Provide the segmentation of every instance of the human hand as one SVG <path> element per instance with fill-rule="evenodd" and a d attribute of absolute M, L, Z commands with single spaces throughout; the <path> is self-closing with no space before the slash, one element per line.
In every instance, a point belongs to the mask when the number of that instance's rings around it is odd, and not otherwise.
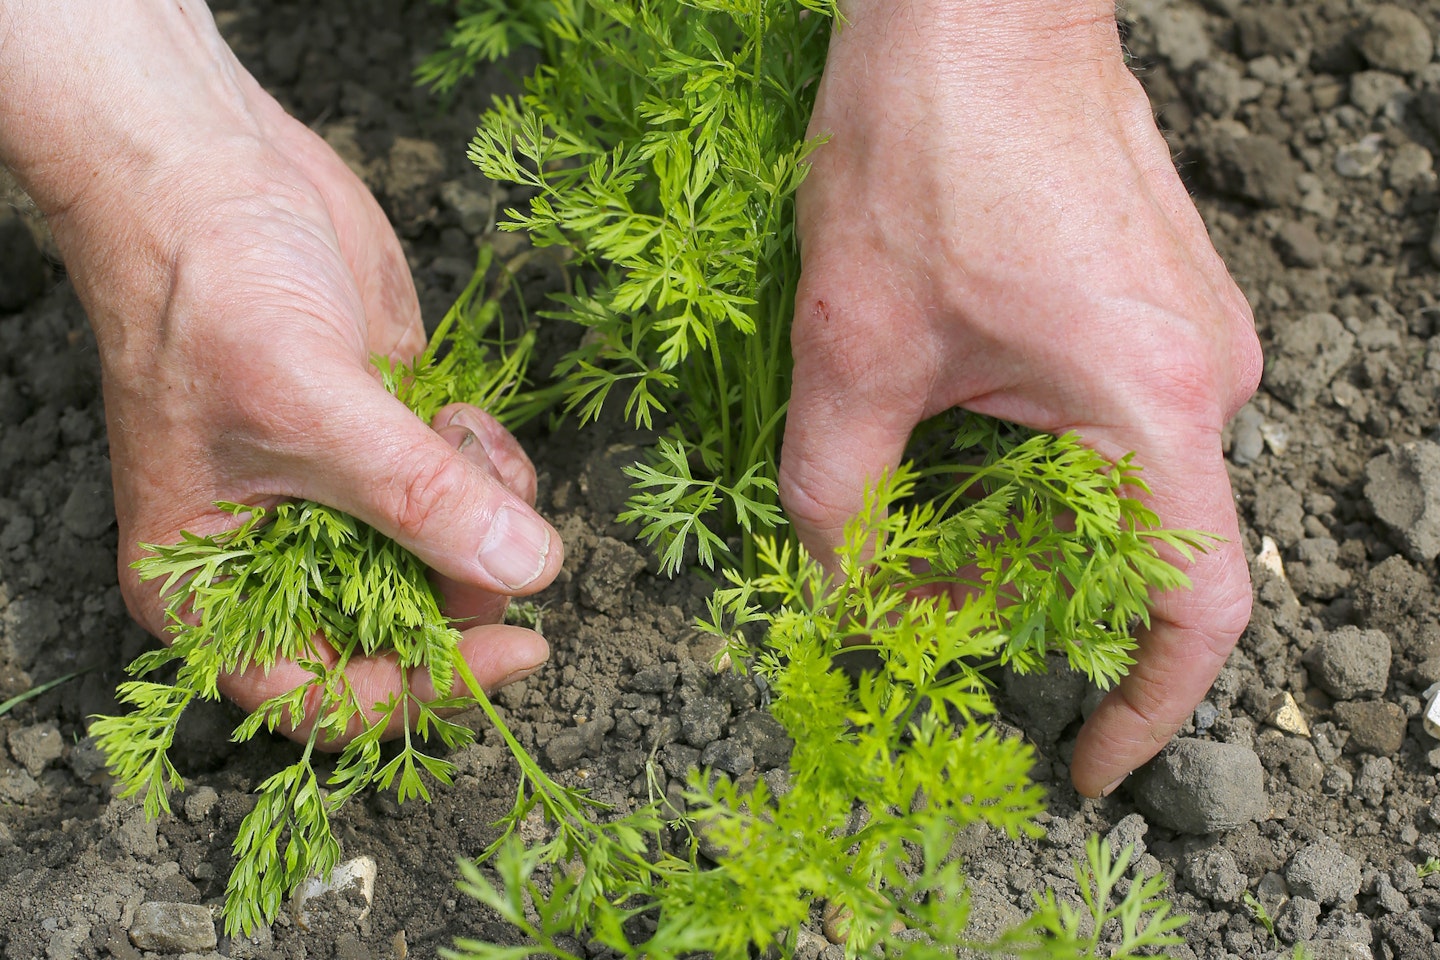
<path fill-rule="evenodd" d="M 0 99 L 28 104 L 26 115 L 0 113 L 0 151 L 46 212 L 72 279 L 95 329 L 102 360 L 119 533 L 121 586 L 132 615 L 153 634 L 165 635 L 165 608 L 154 583 L 141 584 L 130 567 L 144 543 L 177 543 L 182 530 L 208 535 L 236 522 L 213 505 L 218 499 L 265 506 L 287 496 L 316 500 L 348 512 L 400 542 L 434 569 L 450 615 L 466 624 L 462 649 L 480 682 L 492 689 L 538 666 L 548 651 L 538 634 L 498 623 L 508 596 L 535 592 L 553 580 L 563 558 L 558 534 L 533 511 L 534 471 L 518 444 L 493 418 L 470 406 L 447 406 L 428 427 L 385 391 L 369 361 L 373 354 L 406 361 L 425 346 L 416 295 L 400 244 L 372 196 L 322 140 L 283 112 L 234 59 L 202 7 L 146 3 L 118 12 L 75 0 L 42 10 L 22 4 L 8 26 L 33 61 L 68 35 L 86 35 L 96 15 L 107 22 L 92 34 L 117 48 L 85 61 L 94 76 L 51 76 L 27 91 L 25 62 L 4 74 Z M 296 665 L 226 677 L 222 690 L 246 710 L 310 677 Z M 401 689 L 394 659 L 376 658 L 347 668 L 363 702 L 378 703 Z"/>
<path fill-rule="evenodd" d="M 1070 773 L 1080 793 L 1101 796 L 1166 743 L 1203 697 L 1248 620 L 1251 593 L 1219 437 L 1224 424 L 1255 390 L 1262 367 L 1251 312 L 1215 251 L 1154 124 L 1147 99 L 1125 67 L 1109 0 L 997 0 L 959 4 L 938 0 L 856 0 L 841 6 L 851 22 L 836 29 L 811 124 L 810 136 L 826 136 L 798 201 L 803 264 L 792 338 L 796 366 L 780 473 L 781 496 L 801 539 L 815 556 L 831 556 L 868 483 L 899 462 L 913 426 L 956 405 L 1053 433 L 1073 431 L 1111 460 L 1134 450 L 1152 492 L 1147 501 L 1167 527 L 1201 530 L 1226 539 L 1185 566 L 1194 588 L 1157 596 L 1133 670 L 1087 720 L 1076 746 Z"/>

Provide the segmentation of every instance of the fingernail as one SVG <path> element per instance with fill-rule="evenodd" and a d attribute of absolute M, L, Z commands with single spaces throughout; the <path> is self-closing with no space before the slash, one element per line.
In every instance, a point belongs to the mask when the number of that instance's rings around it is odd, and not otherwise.
<path fill-rule="evenodd" d="M 1129 774 L 1127 773 L 1117 778 L 1103 789 L 1100 793 L 1101 798 L 1107 797 L 1112 793 L 1128 778 Z"/>
<path fill-rule="evenodd" d="M 496 514 L 479 552 L 479 560 L 483 567 L 509 589 L 519 590 L 534 582 L 544 570 L 550 546 L 550 531 L 548 526 L 536 516 L 523 513 L 515 508 L 507 506 L 501 508 Z"/>
<path fill-rule="evenodd" d="M 516 670 L 508 674 L 495 683 L 494 687 L 496 690 L 525 679 L 536 673 L 544 665 L 543 661 L 532 666 Z"/>

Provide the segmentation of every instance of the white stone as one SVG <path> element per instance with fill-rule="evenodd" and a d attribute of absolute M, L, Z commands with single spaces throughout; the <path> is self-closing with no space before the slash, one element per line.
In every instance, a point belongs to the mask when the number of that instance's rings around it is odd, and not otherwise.
<path fill-rule="evenodd" d="M 362 856 L 336 866 L 327 880 L 312 877 L 301 884 L 293 896 L 294 911 L 302 926 L 307 924 L 308 918 L 304 910 L 307 900 L 332 892 L 341 891 L 358 886 L 366 905 L 357 918 L 357 922 L 368 916 L 373 899 L 377 865 L 370 856 Z"/>

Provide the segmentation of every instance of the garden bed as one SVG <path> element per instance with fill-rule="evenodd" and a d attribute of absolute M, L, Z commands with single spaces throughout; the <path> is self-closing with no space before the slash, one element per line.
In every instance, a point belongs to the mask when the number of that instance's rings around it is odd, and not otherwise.
<path fill-rule="evenodd" d="M 1103 801 L 1082 800 L 1069 788 L 1067 760 L 1088 694 L 1072 676 L 1000 680 L 1005 722 L 1036 744 L 1051 806 L 1044 840 L 1019 843 L 976 830 L 956 839 L 973 879 L 975 923 L 993 931 L 1014 919 L 1037 889 L 1075 890 L 1069 867 L 1092 832 L 1137 845 L 1140 869 L 1167 875 L 1195 957 L 1262 957 L 1302 939 L 1317 957 L 1440 957 L 1440 872 L 1421 878 L 1419 866 L 1440 855 L 1440 742 L 1422 729 L 1423 692 L 1440 678 L 1440 621 L 1434 552 L 1440 541 L 1440 199 L 1431 165 L 1440 145 L 1440 59 L 1414 65 L 1414 36 L 1440 26 L 1440 3 L 1408 0 L 1396 31 L 1379 30 L 1368 7 L 1331 0 L 1295 4 L 1143 0 L 1129 5 L 1127 44 L 1221 253 L 1254 307 L 1268 362 L 1264 387 L 1227 432 L 1227 453 L 1256 584 L 1255 618 L 1184 738 L 1228 747 L 1204 797 L 1191 782 L 1167 793 L 1142 774 Z M 88 716 L 112 711 L 122 666 L 151 641 L 127 619 L 114 576 L 115 539 L 94 343 L 73 296 L 12 217 L 1 221 L 0 290 L 0 701 L 74 670 L 90 670 L 0 717 L 0 950 L 6 958 L 140 957 L 133 933 L 221 899 L 248 793 L 297 748 L 276 739 L 234 748 L 226 738 L 240 715 L 225 705 L 193 707 L 176 754 L 188 786 L 172 816 L 147 824 L 136 802 L 117 801 L 85 729 Z M 788 752 L 751 682 L 709 667 L 714 642 L 690 627 L 710 589 L 700 578 L 663 579 L 615 521 L 638 436 L 603 422 L 596 428 L 523 435 L 540 471 L 539 503 L 565 539 L 568 568 L 539 601 L 553 657 L 545 669 L 497 698 L 519 737 L 561 779 L 621 808 L 664 794 L 703 755 L 779 778 Z M 477 239 L 494 240 L 533 307 L 562 279 L 553 256 L 523 257 L 523 240 L 490 232 L 507 196 L 464 161 L 464 144 L 490 90 L 510 88 L 521 66 L 495 66 L 444 109 L 410 84 L 407 69 L 436 45 L 445 23 L 439 8 L 365 0 L 298 5 L 240 0 L 216 4 L 217 18 L 243 60 L 292 112 L 321 132 L 376 190 L 404 240 L 428 319 L 437 319 L 470 277 Z M 219 952 L 236 957 L 429 957 L 458 936 L 509 939 L 506 927 L 455 889 L 454 857 L 479 853 L 514 798 L 509 752 L 486 732 L 454 758 L 462 774 L 429 805 L 374 796 L 348 806 L 335 824 L 347 858 L 370 856 L 377 866 L 373 895 L 331 898 Z M 1263 772 L 1264 798 L 1225 792 L 1228 774 L 1255 763 Z M 803 955 L 839 954 L 817 919 Z M 204 933 L 172 951 L 210 952 Z M 1245 822 L 1229 830 L 1200 832 L 1229 815 Z M 1273 919 L 1273 939 L 1247 894 Z"/>

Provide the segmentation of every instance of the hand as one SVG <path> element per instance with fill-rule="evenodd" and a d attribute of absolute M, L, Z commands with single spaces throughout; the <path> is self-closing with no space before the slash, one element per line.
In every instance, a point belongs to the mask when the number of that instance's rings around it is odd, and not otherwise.
<path fill-rule="evenodd" d="M 27 67 L 95 25 L 96 5 L 75 0 L 47 9 L 19 4 L 8 26 L 27 46 L 9 73 L 0 68 L 0 99 L 29 104 L 28 113 L 0 116 L 0 149 L 46 212 L 100 346 L 119 530 L 121 586 L 133 616 L 151 632 L 163 637 L 166 617 L 154 583 L 140 584 L 130 566 L 143 542 L 176 543 L 181 530 L 209 534 L 235 522 L 212 505 L 217 499 L 263 505 L 288 497 L 313 499 L 346 511 L 400 542 L 435 569 L 451 615 L 468 622 L 463 649 L 479 680 L 492 689 L 535 668 L 547 655 L 546 643 L 533 632 L 497 624 L 507 597 L 539 590 L 556 576 L 564 554 L 557 533 L 532 510 L 535 472 L 514 440 L 489 415 L 461 404 L 444 409 L 428 427 L 383 389 L 368 359 L 374 354 L 407 360 L 425 346 L 416 295 L 399 242 L 372 196 L 322 140 L 286 114 L 236 62 L 202 7 L 147 3 L 103 14 L 107 24 L 93 35 L 118 48 L 85 60 L 94 76 L 25 88 Z M 246 710 L 309 677 L 289 664 L 227 678 L 221 688 Z M 401 688 L 394 661 L 378 658 L 349 668 L 362 696 L 377 703 Z M 20 44 L 5 44 L 2 67 Z"/>
<path fill-rule="evenodd" d="M 1221 427 L 1255 390 L 1261 368 L 1252 315 L 1217 254 L 1156 130 L 1145 95 L 1124 66 L 1110 2 L 855 0 L 833 38 L 809 133 L 826 137 L 798 201 L 804 263 L 793 331 L 795 375 L 780 475 L 782 498 L 803 542 L 816 556 L 831 556 L 868 483 L 899 462 L 910 431 L 920 420 L 956 406 L 1052 432 L 1074 431 L 1112 460 L 1134 450 L 1153 493 L 1148 502 L 1167 526 L 1216 533 L 1226 540 L 1187 566 L 1194 589 L 1158 596 L 1133 670 L 1087 721 L 1076 745 L 1071 776 L 1080 793 L 1100 796 L 1161 749 L 1203 697 L 1248 619 L 1251 592 L 1220 442 Z"/>

